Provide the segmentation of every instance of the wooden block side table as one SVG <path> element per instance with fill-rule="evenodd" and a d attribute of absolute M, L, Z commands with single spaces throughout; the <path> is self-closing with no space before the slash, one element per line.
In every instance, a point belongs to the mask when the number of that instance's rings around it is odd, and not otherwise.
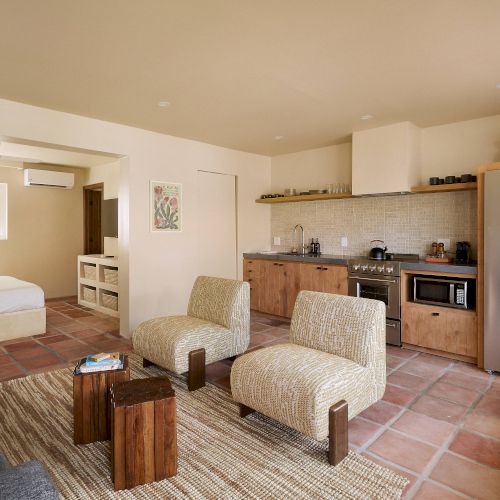
<path fill-rule="evenodd" d="M 175 475 L 177 471 L 176 401 L 175 394 L 167 377 L 154 377 L 156 378 L 139 379 L 114 384 L 111 390 L 111 437 L 112 479 L 115 490 L 128 489 L 138 485 L 161 480 Z"/>
<path fill-rule="evenodd" d="M 73 394 L 74 434 L 74 444 L 87 444 L 92 442 L 109 440 L 111 436 L 110 411 L 109 400 L 108 396 L 109 390 L 113 383 L 118 382 L 126 381 L 130 379 L 128 359 L 125 355 L 123 369 L 88 373 L 74 374 L 73 379 Z"/>

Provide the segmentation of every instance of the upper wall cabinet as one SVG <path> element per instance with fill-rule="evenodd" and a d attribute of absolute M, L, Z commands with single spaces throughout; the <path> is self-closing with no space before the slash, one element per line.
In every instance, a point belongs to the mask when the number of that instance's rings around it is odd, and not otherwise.
<path fill-rule="evenodd" d="M 418 184 L 419 176 L 420 129 L 409 122 L 404 122 L 353 133 L 352 166 L 352 195 L 359 195 L 404 192 L 410 191 L 411 187 Z"/>

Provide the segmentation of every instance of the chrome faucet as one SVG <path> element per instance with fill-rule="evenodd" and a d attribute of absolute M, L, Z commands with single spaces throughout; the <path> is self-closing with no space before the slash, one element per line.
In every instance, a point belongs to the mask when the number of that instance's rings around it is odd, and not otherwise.
<path fill-rule="evenodd" d="M 302 225 L 301 224 L 297 224 L 294 228 L 293 233 L 293 242 L 295 245 L 296 237 L 296 232 L 297 228 L 300 228 L 302 232 L 302 241 L 300 254 L 305 255 L 306 251 L 304 236 L 304 229 Z M 292 253 L 299 253 L 296 247 L 292 247 Z"/>

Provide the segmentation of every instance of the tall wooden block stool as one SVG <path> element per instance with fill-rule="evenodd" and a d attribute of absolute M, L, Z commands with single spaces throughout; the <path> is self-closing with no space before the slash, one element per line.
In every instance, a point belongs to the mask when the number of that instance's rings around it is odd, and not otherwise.
<path fill-rule="evenodd" d="M 175 393 L 167 377 L 155 377 L 115 383 L 111 389 L 111 439 L 112 479 L 115 490 L 128 489 L 138 485 L 161 480 L 177 474 L 176 402 Z"/>
<path fill-rule="evenodd" d="M 73 381 L 73 390 L 74 436 L 74 444 L 87 444 L 92 442 L 109 440 L 111 436 L 110 411 L 108 394 L 110 388 L 114 382 L 129 380 L 129 368 L 127 355 L 124 358 L 124 365 L 122 369 L 88 373 L 74 374 Z"/>

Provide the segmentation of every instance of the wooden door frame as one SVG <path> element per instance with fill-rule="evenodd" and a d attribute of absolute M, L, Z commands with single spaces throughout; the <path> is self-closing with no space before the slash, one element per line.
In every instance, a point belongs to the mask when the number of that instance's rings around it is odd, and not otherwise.
<path fill-rule="evenodd" d="M 484 368 L 484 198 L 485 172 L 492 170 L 500 170 L 500 162 L 480 165 L 477 172 L 478 181 L 477 212 L 478 222 L 477 279 L 477 296 L 476 307 L 478 319 L 478 368 Z"/>
<path fill-rule="evenodd" d="M 84 235 L 83 233 L 84 245 L 84 254 L 89 254 L 89 249 L 87 243 L 87 235 L 88 227 L 87 210 L 86 195 L 86 191 L 101 191 L 103 194 L 104 187 L 104 183 L 102 182 L 83 186 L 83 219 L 84 217 L 83 225 L 83 229 Z"/>

